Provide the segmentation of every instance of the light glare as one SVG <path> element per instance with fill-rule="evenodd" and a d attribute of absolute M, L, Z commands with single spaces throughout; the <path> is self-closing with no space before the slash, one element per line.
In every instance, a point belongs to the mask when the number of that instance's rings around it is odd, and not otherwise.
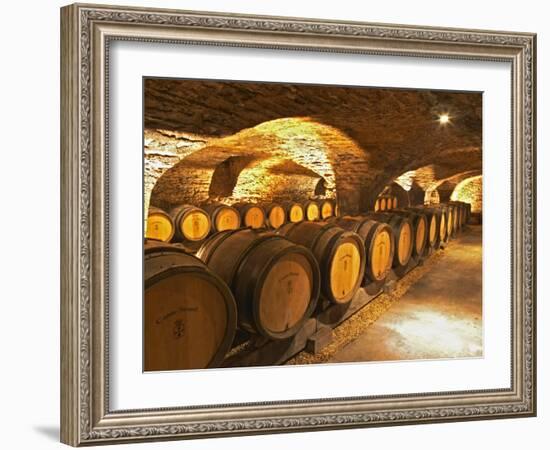
<path fill-rule="evenodd" d="M 448 123 L 450 120 L 450 116 L 447 114 L 442 114 L 439 116 L 439 120 L 440 124 L 444 125 Z"/>

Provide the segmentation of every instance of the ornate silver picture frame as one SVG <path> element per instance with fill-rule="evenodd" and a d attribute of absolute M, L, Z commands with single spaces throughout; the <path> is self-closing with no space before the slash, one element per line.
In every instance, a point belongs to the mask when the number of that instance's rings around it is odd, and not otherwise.
<path fill-rule="evenodd" d="M 61 8 L 61 441 L 74 446 L 168 439 L 183 439 L 252 434 L 307 431 L 361 427 L 534 416 L 536 412 L 536 122 L 535 100 L 536 76 L 536 35 L 528 33 L 440 28 L 273 17 L 76 4 Z M 154 42 L 162 44 L 197 44 L 227 47 L 327 52 L 480 61 L 499 61 L 511 64 L 511 151 L 512 158 L 511 189 L 511 329 L 510 386 L 506 388 L 443 392 L 410 393 L 397 395 L 277 401 L 127 410 L 114 410 L 110 403 L 109 366 L 109 195 L 109 65 L 110 47 L 114 41 Z"/>

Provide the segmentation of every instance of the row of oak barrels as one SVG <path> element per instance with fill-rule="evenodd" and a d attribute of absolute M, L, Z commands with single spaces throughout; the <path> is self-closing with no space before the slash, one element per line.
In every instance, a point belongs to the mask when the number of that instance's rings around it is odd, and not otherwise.
<path fill-rule="evenodd" d="M 197 249 L 210 233 L 231 230 L 235 230 L 243 227 L 255 229 L 267 228 L 276 230 L 286 223 L 297 223 L 305 220 L 310 221 L 325 220 L 338 214 L 338 208 L 333 200 L 327 199 L 322 201 L 308 201 L 303 205 L 297 202 L 275 203 L 263 205 L 250 203 L 238 203 L 231 206 L 223 204 L 211 204 L 200 207 L 188 204 L 177 206 L 168 212 L 156 207 L 149 207 L 146 237 L 165 242 L 169 242 L 173 240 L 186 243 L 190 249 Z"/>
<path fill-rule="evenodd" d="M 377 198 L 374 205 L 374 212 L 392 210 L 398 208 L 398 200 L 396 196 L 386 195 Z"/>
<path fill-rule="evenodd" d="M 469 209 L 466 204 L 454 203 L 432 207 L 420 207 L 352 216 L 336 217 L 320 222 L 288 222 L 275 230 L 244 228 L 216 232 L 203 242 L 196 254 L 190 253 L 181 245 L 147 239 L 145 245 L 144 365 L 146 371 L 218 367 L 233 344 L 236 328 L 274 340 L 287 339 L 296 334 L 307 319 L 319 311 L 318 301 L 321 297 L 334 304 L 345 304 L 351 301 L 359 288 L 376 285 L 379 290 L 392 270 L 401 277 L 411 259 L 424 257 L 449 239 L 468 221 Z"/>

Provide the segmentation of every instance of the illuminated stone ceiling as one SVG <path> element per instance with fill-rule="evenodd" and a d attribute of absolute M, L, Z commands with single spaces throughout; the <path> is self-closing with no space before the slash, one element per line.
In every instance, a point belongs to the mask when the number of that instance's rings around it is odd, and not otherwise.
<path fill-rule="evenodd" d="M 347 88 L 320 86 L 178 80 L 146 80 L 145 111 L 145 170 L 146 196 L 152 189 L 152 202 L 167 206 L 186 201 L 198 203 L 211 200 L 232 201 L 242 200 L 269 201 L 291 196 L 297 199 L 312 197 L 314 187 L 323 182 L 328 197 L 339 196 L 345 209 L 352 211 L 370 207 L 373 198 L 396 178 L 410 171 L 418 171 L 411 178 L 425 189 L 439 185 L 443 180 L 458 174 L 481 170 L 481 94 L 384 89 Z M 443 113 L 449 114 L 451 122 L 444 126 L 437 119 Z"/>

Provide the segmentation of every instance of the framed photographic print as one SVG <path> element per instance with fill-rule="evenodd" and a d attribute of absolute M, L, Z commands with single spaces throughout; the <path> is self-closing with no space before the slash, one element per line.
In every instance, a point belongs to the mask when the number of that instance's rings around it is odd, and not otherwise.
<path fill-rule="evenodd" d="M 74 4 L 61 9 L 62 167 L 62 220 L 61 440 L 72 446 L 166 439 L 176 439 L 527 416 L 536 415 L 535 127 L 536 35 L 528 33 L 456 29 Z"/>

